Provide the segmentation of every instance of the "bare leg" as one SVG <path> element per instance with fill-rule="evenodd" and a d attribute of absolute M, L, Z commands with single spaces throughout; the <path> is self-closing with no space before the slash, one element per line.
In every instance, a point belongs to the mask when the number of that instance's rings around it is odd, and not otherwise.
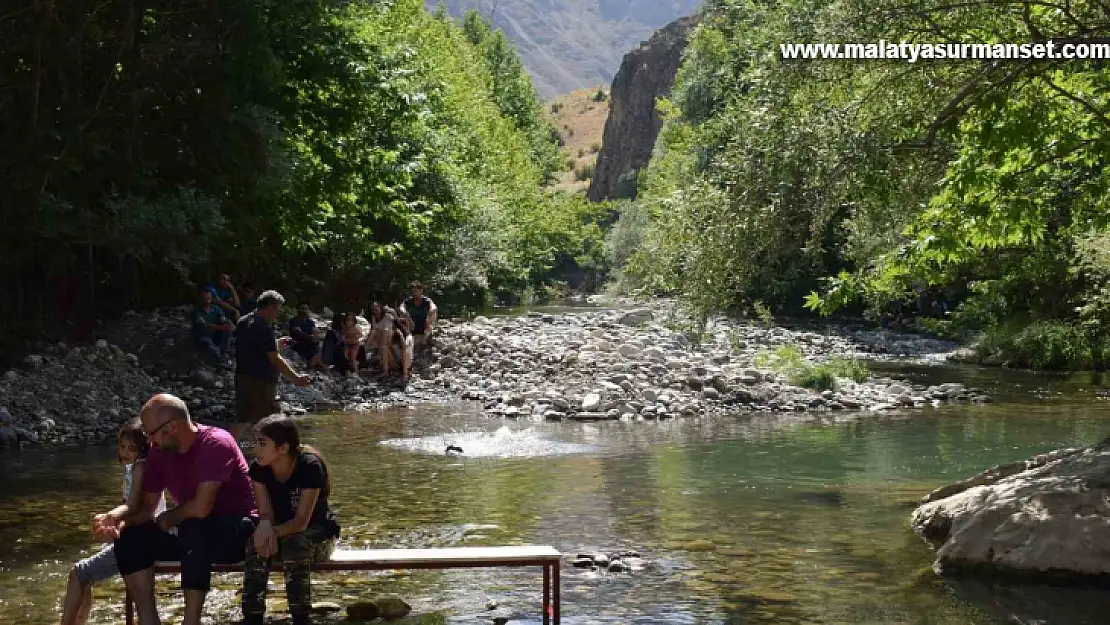
<path fill-rule="evenodd" d="M 185 614 L 181 625 L 201 625 L 201 618 L 206 597 L 207 591 L 199 590 L 187 589 L 184 591 L 185 599 Z"/>
<path fill-rule="evenodd" d="M 76 575 L 76 570 L 71 570 L 68 577 L 67 589 L 62 608 L 61 625 L 84 625 L 87 621 L 91 606 L 92 598 L 91 585 L 81 584 Z"/>
<path fill-rule="evenodd" d="M 390 336 L 383 332 L 379 346 L 379 350 L 382 362 L 383 377 L 384 376 L 388 377 L 392 364 L 392 347 L 390 343 Z"/>
<path fill-rule="evenodd" d="M 411 366 L 412 349 L 407 346 L 403 346 L 402 351 L 402 375 L 404 380 L 408 380 Z"/>
<path fill-rule="evenodd" d="M 135 603 L 139 625 L 161 625 L 156 606 L 154 594 L 154 572 L 152 567 L 124 576 L 125 584 Z"/>

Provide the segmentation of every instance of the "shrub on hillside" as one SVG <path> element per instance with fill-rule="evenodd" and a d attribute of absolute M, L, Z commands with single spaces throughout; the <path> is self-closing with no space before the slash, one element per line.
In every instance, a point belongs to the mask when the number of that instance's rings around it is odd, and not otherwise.
<path fill-rule="evenodd" d="M 582 181 L 591 180 L 594 174 L 596 165 L 592 162 L 580 166 L 575 169 L 575 179 L 578 181 Z"/>

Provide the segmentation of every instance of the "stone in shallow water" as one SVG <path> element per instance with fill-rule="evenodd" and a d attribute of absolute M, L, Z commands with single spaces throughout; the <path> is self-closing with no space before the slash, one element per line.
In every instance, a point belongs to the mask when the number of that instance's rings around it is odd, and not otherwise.
<path fill-rule="evenodd" d="M 938 571 L 964 568 L 986 570 L 1023 575 L 1086 579 L 1110 575 L 1110 527 L 1106 520 L 1110 513 L 1110 448 L 1101 444 L 1088 448 L 1059 450 L 1014 463 L 997 466 L 961 482 L 938 489 L 929 495 L 911 517 L 912 528 L 937 548 L 935 566 Z"/>
<path fill-rule="evenodd" d="M 401 598 L 395 595 L 386 595 L 374 599 L 374 603 L 377 607 L 382 618 L 389 619 L 395 619 L 404 617 L 411 612 L 411 606 Z"/>
<path fill-rule="evenodd" d="M 342 608 L 339 604 L 331 602 L 314 602 L 312 605 L 312 612 L 318 614 L 327 614 L 337 612 L 342 610 Z"/>
<path fill-rule="evenodd" d="M 369 601 L 360 601 L 347 606 L 346 611 L 348 620 L 357 621 L 368 621 L 376 619 L 380 615 L 380 611 L 376 603 Z"/>

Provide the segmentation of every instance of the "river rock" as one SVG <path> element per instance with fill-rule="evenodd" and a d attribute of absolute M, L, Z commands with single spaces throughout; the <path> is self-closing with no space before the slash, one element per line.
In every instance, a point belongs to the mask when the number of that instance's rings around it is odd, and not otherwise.
<path fill-rule="evenodd" d="M 643 308 L 630 311 L 622 315 L 618 321 L 621 325 L 630 326 L 639 326 L 651 321 L 653 317 L 652 313 L 650 309 Z"/>
<path fill-rule="evenodd" d="M 994 467 L 962 482 L 938 489 L 926 497 L 910 518 L 913 529 L 937 549 L 934 567 L 938 572 L 968 569 L 1037 577 L 1093 578 L 1110 575 L 1110 456 L 1110 442 L 1106 441 L 1093 447 L 1059 450 L 1023 461 Z"/>
<path fill-rule="evenodd" d="M 347 620 L 358 621 L 370 621 L 376 619 L 381 615 L 381 611 L 376 603 L 372 601 L 361 601 L 350 604 L 346 608 Z"/>
<path fill-rule="evenodd" d="M 397 595 L 385 595 L 374 599 L 374 603 L 377 607 L 382 618 L 389 619 L 397 619 L 402 618 L 411 612 L 411 606 Z"/>
<path fill-rule="evenodd" d="M 582 399 L 581 407 L 583 411 L 588 412 L 596 410 L 601 405 L 601 395 L 595 392 L 585 394 L 587 395 Z"/>

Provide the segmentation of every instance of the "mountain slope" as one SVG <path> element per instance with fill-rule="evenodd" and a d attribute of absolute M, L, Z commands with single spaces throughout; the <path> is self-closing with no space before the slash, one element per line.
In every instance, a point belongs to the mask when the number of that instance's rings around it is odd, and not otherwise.
<path fill-rule="evenodd" d="M 461 16 L 466 10 L 475 8 L 485 17 L 493 16 L 494 26 L 502 29 L 515 44 L 541 96 L 546 99 L 577 90 L 609 85 L 624 54 L 651 36 L 654 31 L 682 16 L 692 14 L 700 5 L 702 0 L 441 0 L 453 16 Z M 438 0 L 424 0 L 429 9 L 435 9 Z"/>

